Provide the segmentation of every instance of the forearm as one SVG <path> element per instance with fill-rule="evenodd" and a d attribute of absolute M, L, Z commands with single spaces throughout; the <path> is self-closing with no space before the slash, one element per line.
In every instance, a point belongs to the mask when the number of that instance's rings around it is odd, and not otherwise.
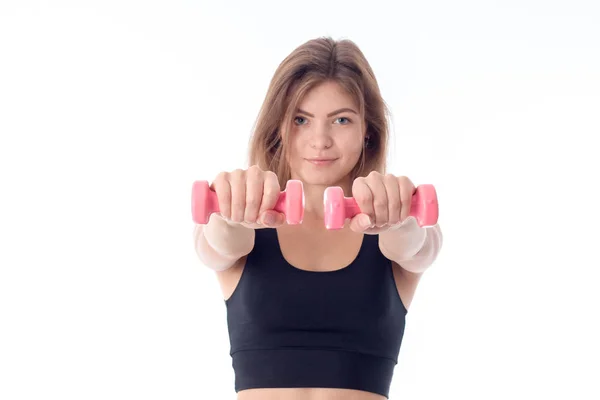
<path fill-rule="evenodd" d="M 210 268 L 217 271 L 222 271 L 232 266 L 236 261 L 250 252 L 254 246 L 255 230 L 238 224 L 230 224 L 217 215 L 213 214 L 206 225 L 196 225 L 194 231 L 194 239 L 195 249 L 198 256 L 203 263 Z"/>
<path fill-rule="evenodd" d="M 421 273 L 431 266 L 437 257 L 441 249 L 443 241 L 443 237 L 439 224 L 429 227 L 419 227 L 415 219 L 411 217 L 396 229 L 384 232 L 379 235 L 379 245 L 382 252 L 387 258 L 397 263 L 405 270 L 416 273 Z"/>

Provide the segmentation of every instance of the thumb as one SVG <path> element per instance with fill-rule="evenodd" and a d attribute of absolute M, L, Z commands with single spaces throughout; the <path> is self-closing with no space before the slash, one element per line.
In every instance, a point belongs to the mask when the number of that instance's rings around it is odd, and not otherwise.
<path fill-rule="evenodd" d="M 352 218 L 350 222 L 350 229 L 356 232 L 363 232 L 373 226 L 371 219 L 368 214 L 360 213 Z"/>
<path fill-rule="evenodd" d="M 286 219 L 284 214 L 273 210 L 267 210 L 261 216 L 260 220 L 262 224 L 268 227 L 276 227 L 280 226 L 284 224 Z"/>

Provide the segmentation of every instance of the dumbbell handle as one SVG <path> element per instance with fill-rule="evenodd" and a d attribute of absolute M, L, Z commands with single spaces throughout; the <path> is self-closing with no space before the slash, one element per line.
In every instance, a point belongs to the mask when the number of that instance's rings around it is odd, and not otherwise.
<path fill-rule="evenodd" d="M 297 224 L 302 223 L 304 206 L 304 198 L 302 182 L 295 180 L 291 180 L 287 182 L 285 191 L 280 192 L 278 199 L 273 209 L 286 215 L 287 224 Z M 193 183 L 192 192 L 192 218 L 195 223 L 200 224 L 207 224 L 211 213 L 220 212 L 217 195 L 209 186 L 208 181 L 204 180 L 198 180 Z"/>
<path fill-rule="evenodd" d="M 339 187 L 328 187 L 325 192 L 324 202 L 325 212 L 325 223 L 327 229 L 338 229 L 342 228 L 346 219 L 351 218 L 362 212 L 356 201 L 353 197 L 343 197 L 343 190 Z M 409 216 L 415 217 L 419 226 L 434 226 L 437 222 L 439 213 L 438 208 L 437 195 L 433 185 L 426 184 L 418 186 L 412 197 Z"/>

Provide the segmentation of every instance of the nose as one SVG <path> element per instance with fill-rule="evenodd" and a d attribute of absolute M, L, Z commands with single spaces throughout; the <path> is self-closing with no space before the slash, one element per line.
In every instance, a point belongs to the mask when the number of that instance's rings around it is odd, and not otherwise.
<path fill-rule="evenodd" d="M 312 148 L 317 149 L 326 149 L 331 147 L 333 143 L 329 128 L 326 123 L 315 123 L 314 128 L 311 133 L 310 138 L 310 144 Z"/>

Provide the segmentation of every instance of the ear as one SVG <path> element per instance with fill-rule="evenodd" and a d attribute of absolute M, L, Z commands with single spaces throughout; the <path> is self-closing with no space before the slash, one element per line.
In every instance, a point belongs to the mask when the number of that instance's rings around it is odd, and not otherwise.
<path fill-rule="evenodd" d="M 366 142 L 369 138 L 370 140 L 370 135 L 368 127 L 368 123 L 365 121 L 364 120 L 363 127 L 363 137 L 365 141 Z"/>

